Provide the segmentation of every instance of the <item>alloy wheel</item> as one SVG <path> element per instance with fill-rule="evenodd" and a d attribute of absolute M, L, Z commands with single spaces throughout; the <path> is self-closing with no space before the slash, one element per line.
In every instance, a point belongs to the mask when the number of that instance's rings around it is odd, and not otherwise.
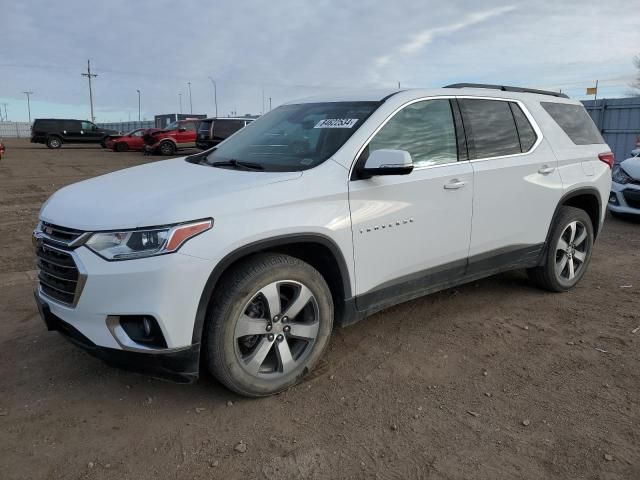
<path fill-rule="evenodd" d="M 576 276 L 580 274 L 589 253 L 590 243 L 588 239 L 588 231 L 585 225 L 580 221 L 571 221 L 565 228 L 560 236 L 556 247 L 555 258 L 555 271 L 559 278 L 564 281 L 573 281 Z"/>
<path fill-rule="evenodd" d="M 289 374 L 305 361 L 311 352 L 318 336 L 320 323 L 318 303 L 310 289 L 301 283 L 293 280 L 283 280 L 268 284 L 255 293 L 243 309 L 235 324 L 234 337 L 236 358 L 245 371 L 254 376 L 264 378 L 278 378 Z"/>

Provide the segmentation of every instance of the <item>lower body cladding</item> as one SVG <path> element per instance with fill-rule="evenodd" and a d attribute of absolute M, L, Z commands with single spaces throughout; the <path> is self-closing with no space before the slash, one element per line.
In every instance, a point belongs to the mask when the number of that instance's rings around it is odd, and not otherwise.
<path fill-rule="evenodd" d="M 612 182 L 608 205 L 609 210 L 614 214 L 623 215 L 629 215 L 640 216 L 640 185 L 636 185 L 630 184 L 624 185 Z"/>
<path fill-rule="evenodd" d="M 74 304 L 66 304 L 47 293 L 47 286 L 41 283 L 35 294 L 40 313 L 49 330 L 58 331 L 78 346 L 109 364 L 129 370 L 179 382 L 191 382 L 198 379 L 200 344 L 193 341 L 193 329 L 200 296 L 214 265 L 211 261 L 176 253 L 141 259 L 111 262 L 105 261 L 84 247 L 69 252 L 84 277 L 83 285 L 76 293 Z"/>

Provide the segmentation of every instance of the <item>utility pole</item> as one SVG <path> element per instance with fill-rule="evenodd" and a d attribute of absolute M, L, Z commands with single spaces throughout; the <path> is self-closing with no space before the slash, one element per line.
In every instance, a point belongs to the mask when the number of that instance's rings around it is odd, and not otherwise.
<path fill-rule="evenodd" d="M 208 77 L 212 84 L 214 89 L 214 96 L 215 114 L 216 119 L 218 117 L 218 113 L 217 94 L 217 86 L 215 80 L 210 76 Z"/>
<path fill-rule="evenodd" d="M 272 107 L 272 99 L 273 98 L 269 97 L 269 111 L 271 111 Z"/>
<path fill-rule="evenodd" d="M 189 94 L 190 110 L 190 114 L 193 114 L 192 103 L 191 83 L 189 80 L 188 84 Z"/>
<path fill-rule="evenodd" d="M 401 88 L 401 85 L 399 80 L 398 82 L 398 90 L 402 89 Z"/>
<path fill-rule="evenodd" d="M 28 108 L 29 124 L 31 124 L 31 120 L 30 105 L 30 95 L 31 95 L 35 92 L 29 91 L 24 91 L 23 93 L 25 94 L 27 98 Z"/>
<path fill-rule="evenodd" d="M 265 112 L 265 99 L 264 86 L 262 89 L 262 112 L 260 113 L 264 114 Z"/>
<path fill-rule="evenodd" d="M 141 93 L 139 89 L 137 89 L 138 99 L 138 122 L 142 121 L 141 120 Z"/>
<path fill-rule="evenodd" d="M 5 117 L 5 121 L 8 121 L 7 106 L 8 104 L 7 103 L 3 103 L 4 107 L 5 114 L 4 119 Z"/>
<path fill-rule="evenodd" d="M 99 75 L 95 74 L 91 74 L 90 65 L 90 60 L 88 60 L 87 73 L 82 73 L 81 75 L 86 77 L 88 78 L 89 88 L 90 101 L 91 117 L 91 122 L 95 122 L 94 110 L 93 106 L 92 87 L 91 79 L 96 77 Z"/>
<path fill-rule="evenodd" d="M 179 95 L 179 100 L 180 112 L 182 115 L 182 93 L 177 94 Z"/>

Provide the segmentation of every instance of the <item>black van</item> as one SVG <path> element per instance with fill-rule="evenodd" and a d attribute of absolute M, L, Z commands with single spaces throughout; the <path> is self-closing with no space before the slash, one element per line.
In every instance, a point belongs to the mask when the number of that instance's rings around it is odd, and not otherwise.
<path fill-rule="evenodd" d="M 104 147 L 106 139 L 109 135 L 118 134 L 119 132 L 112 130 L 99 127 L 93 123 L 85 120 L 63 119 L 35 119 L 32 127 L 31 138 L 31 143 L 39 143 L 44 144 L 53 149 L 61 147 L 63 143 L 89 144 L 91 143 L 100 144 Z"/>
<path fill-rule="evenodd" d="M 253 118 L 209 118 L 201 120 L 197 133 L 196 142 L 196 146 L 205 150 L 215 146 L 254 120 Z"/>

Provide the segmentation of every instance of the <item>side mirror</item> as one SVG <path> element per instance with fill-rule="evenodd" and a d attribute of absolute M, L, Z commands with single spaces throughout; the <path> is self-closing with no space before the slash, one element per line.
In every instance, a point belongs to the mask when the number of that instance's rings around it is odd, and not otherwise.
<path fill-rule="evenodd" d="M 185 132 L 186 130 L 186 128 L 182 127 L 177 130 L 180 132 Z"/>
<path fill-rule="evenodd" d="M 373 176 L 390 175 L 405 175 L 411 173 L 414 167 L 410 153 L 404 150 L 384 149 L 380 149 L 370 153 L 361 172 L 361 178 L 369 178 Z"/>

